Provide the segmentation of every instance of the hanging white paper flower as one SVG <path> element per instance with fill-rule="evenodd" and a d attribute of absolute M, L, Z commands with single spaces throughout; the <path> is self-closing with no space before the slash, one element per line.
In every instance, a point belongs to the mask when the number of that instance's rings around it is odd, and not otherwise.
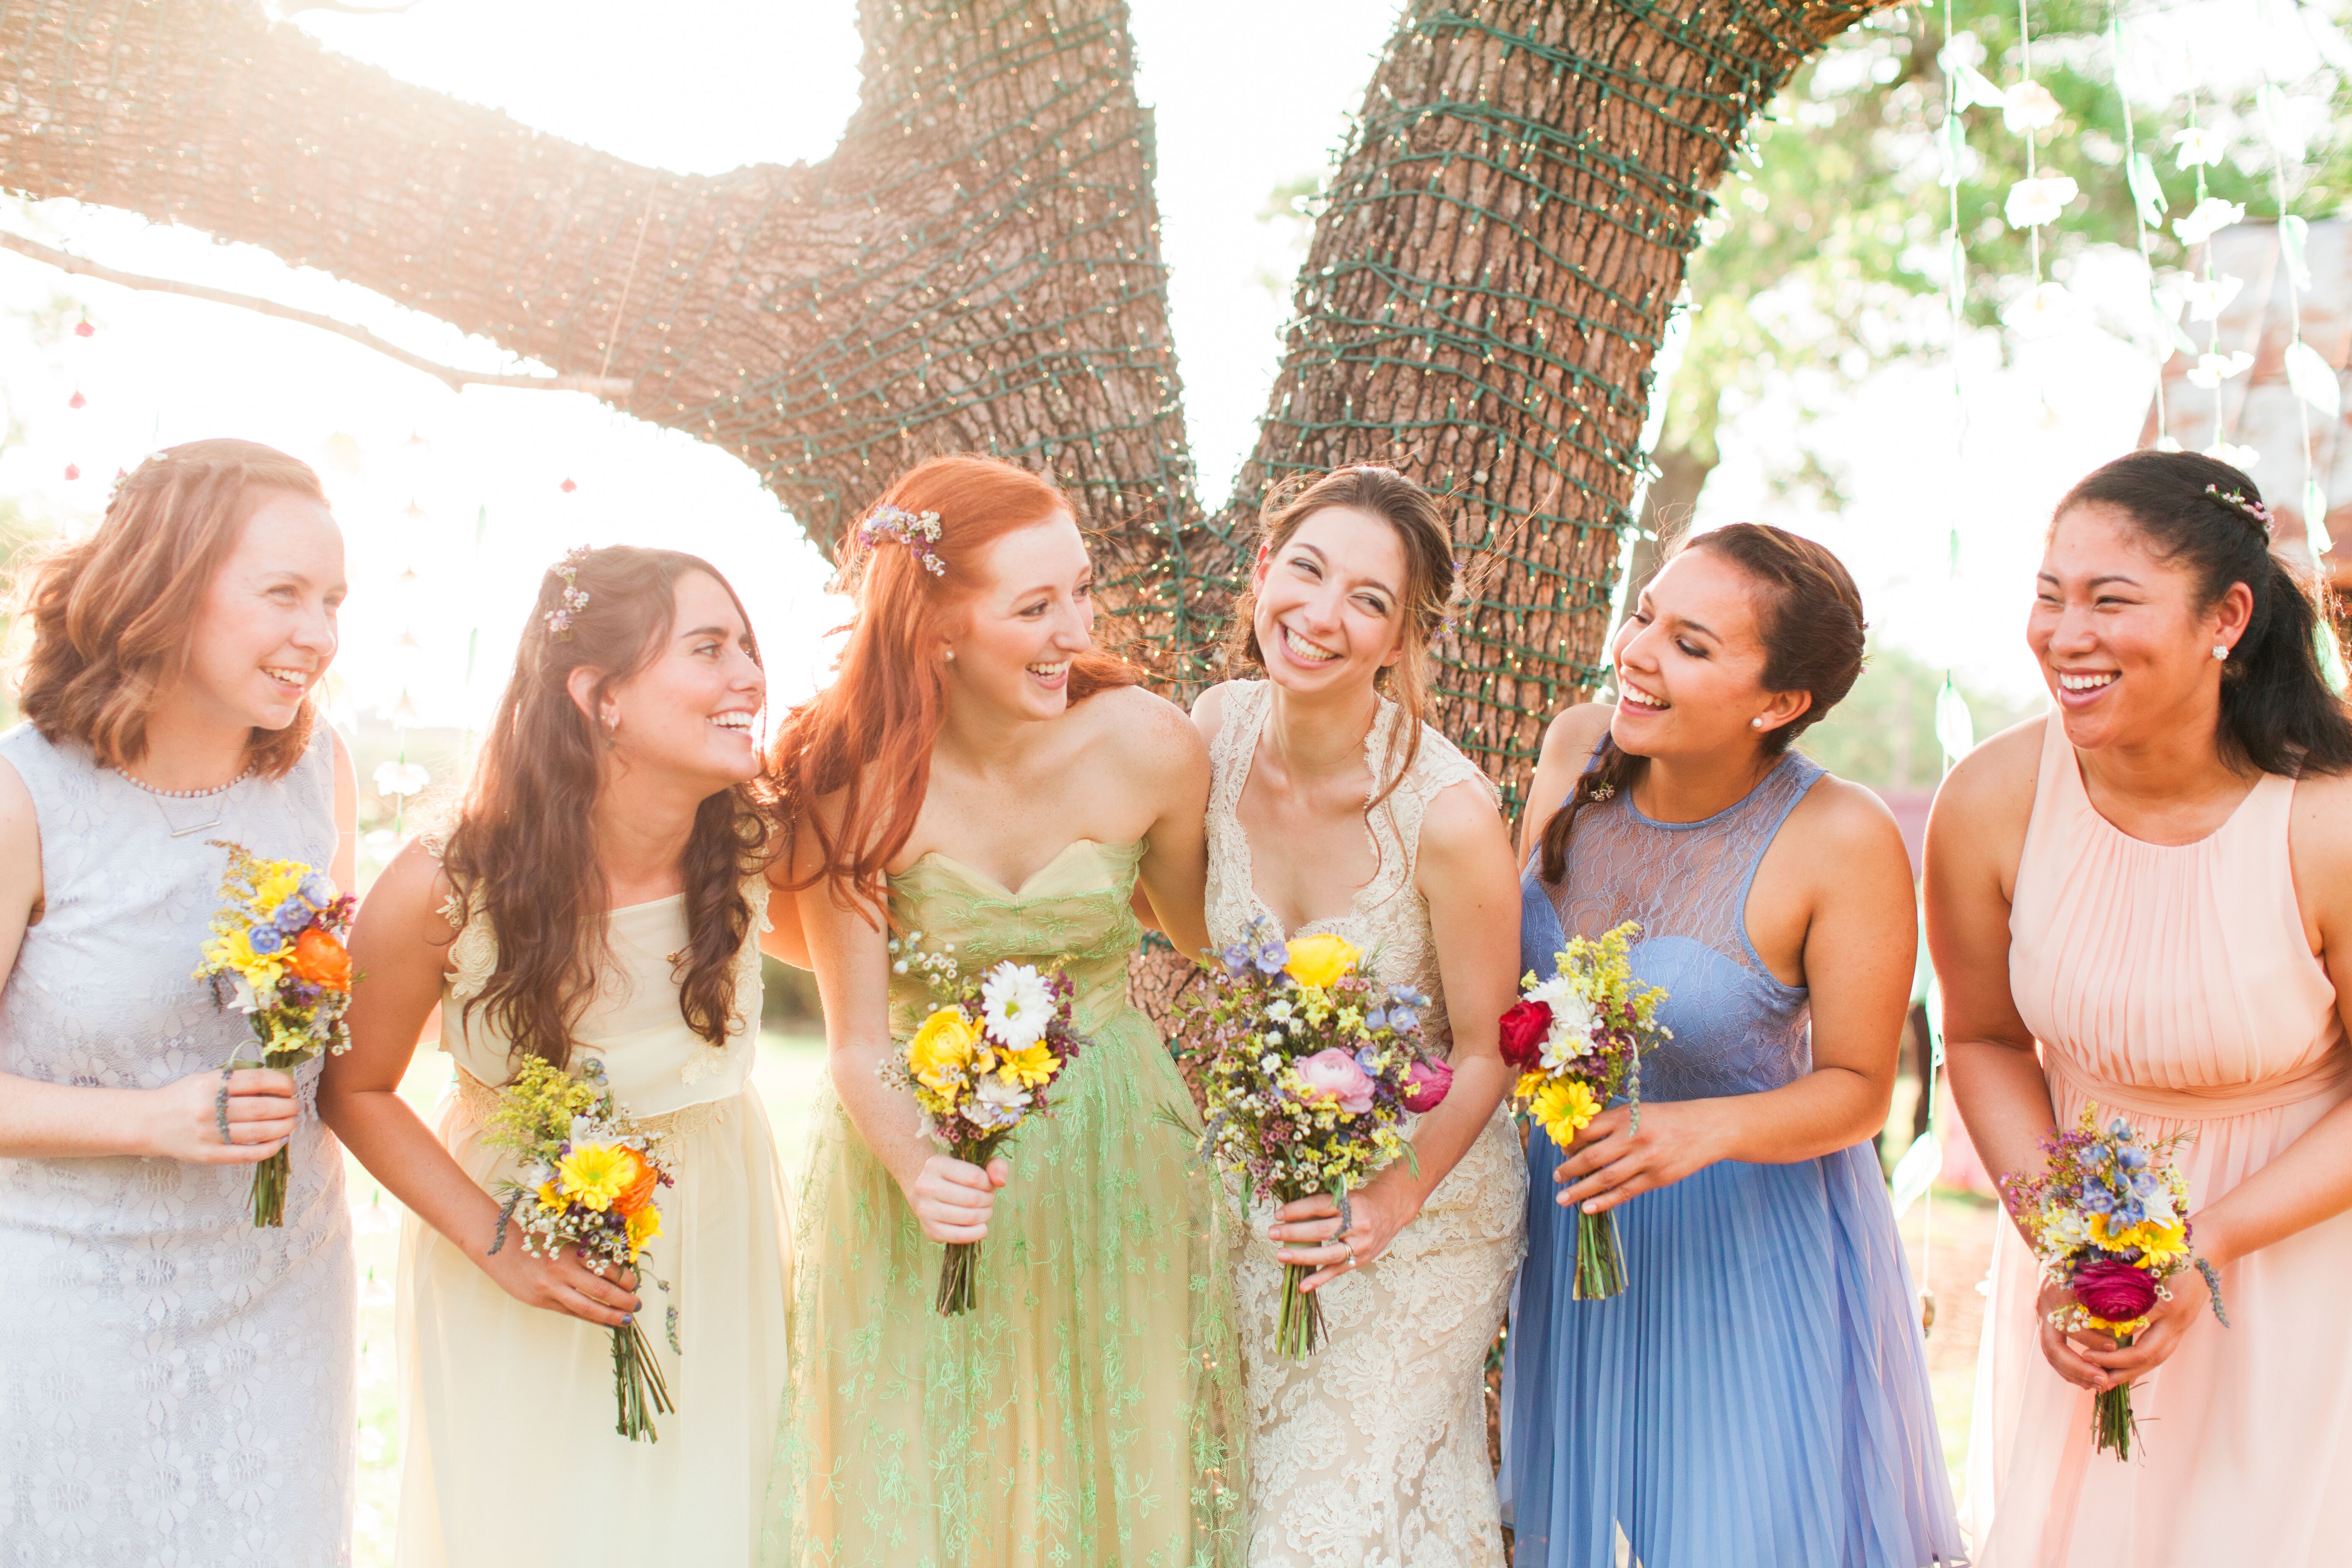
<path fill-rule="evenodd" d="M 2004 123 L 2011 133 L 2022 134 L 2046 128 L 2058 121 L 2062 110 L 2055 98 L 2038 81 L 2028 79 L 2010 87 L 2002 100 Z"/>
<path fill-rule="evenodd" d="M 2076 301 L 2063 285 L 2051 280 L 2010 301 L 2000 311 L 2002 322 L 2023 338 L 2033 339 L 2049 336 L 2071 325 L 2079 314 Z"/>
<path fill-rule="evenodd" d="M 2341 411 L 2341 384 L 2337 374 L 2318 352 L 2299 339 L 2289 346 L 2283 356 L 2290 389 L 2301 399 L 2327 418 L 2336 418 Z"/>
<path fill-rule="evenodd" d="M 2003 108 L 2006 100 L 2003 93 L 1970 64 L 1947 58 L 1943 62 L 1953 78 L 1955 106 L 1960 111 L 1973 107 Z M 1970 34 L 1955 34 L 1955 41 Z M 1948 45 L 1944 54 L 1948 56 L 1953 52 Z"/>
<path fill-rule="evenodd" d="M 2242 289 L 2242 279 L 2233 275 L 2222 274 L 2210 279 L 2196 279 L 2182 281 L 2179 286 L 2180 296 L 2187 301 L 2190 321 L 2214 321 Z"/>
<path fill-rule="evenodd" d="M 2051 223 L 2060 216 L 2065 205 L 2076 199 L 2080 190 L 2074 178 L 2061 174 L 2050 174 L 2017 181 L 2009 190 L 2003 214 L 2013 229 L 2022 229 Z"/>
<path fill-rule="evenodd" d="M 2210 196 L 2199 203 L 2190 213 L 2175 221 L 2173 226 L 2183 244 L 2191 247 L 2206 243 L 2219 231 L 2242 221 L 2245 215 L 2244 205 L 2230 202 L 2221 197 Z"/>
<path fill-rule="evenodd" d="M 2250 471 L 2260 460 L 2260 452 L 2252 447 L 2218 441 L 2203 450 L 2203 455 L 2231 465 L 2243 471 Z"/>
<path fill-rule="evenodd" d="M 413 796 L 424 789 L 429 782 L 428 771 L 418 763 L 394 761 L 383 763 L 374 770 L 373 778 L 379 795 L 386 796 Z"/>
<path fill-rule="evenodd" d="M 2209 352 L 2200 356 L 2195 365 L 2186 373 L 2188 380 L 2196 386 L 2209 390 L 2217 389 L 2221 382 L 2243 373 L 2252 363 L 2252 355 L 2243 351 L 2236 351 L 2227 355 Z"/>
<path fill-rule="evenodd" d="M 2185 171 L 2200 166 L 2218 166 L 2225 156 L 2222 138 L 2210 129 L 2199 126 L 2190 126 L 2175 132 L 2177 168 Z"/>

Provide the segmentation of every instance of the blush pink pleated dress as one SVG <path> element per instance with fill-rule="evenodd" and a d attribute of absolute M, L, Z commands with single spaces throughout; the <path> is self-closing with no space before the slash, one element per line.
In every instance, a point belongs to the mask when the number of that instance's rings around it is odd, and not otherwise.
<path fill-rule="evenodd" d="M 2277 1156 L 2352 1089 L 2352 1067 L 2331 981 L 2309 949 L 2291 874 L 2288 835 L 2293 781 L 2266 774 L 2218 831 L 2195 844 L 2162 847 L 2129 837 L 2099 816 L 2087 797 L 2074 752 L 2054 715 L 2047 725 L 2031 822 L 2016 883 L 2010 959 L 2014 1001 L 2039 1044 L 2058 1121 L 2070 1125 L 2090 1101 L 2160 1138 L 2186 1130 L 2195 1140 L 2179 1152 L 2195 1215 Z M 1979 1568 L 2145 1568 L 2242 1563 L 2281 1568 L 2352 1563 L 2352 1215 L 2343 1215 L 2242 1258 L 2221 1273 L 2231 1328 L 2204 1316 L 2171 1359 L 2133 1388 L 2141 1436 L 2128 1463 L 2093 1450 L 2092 1395 L 2057 1375 L 2038 1345 L 2035 1262 L 2010 1224 L 1998 1231 L 1972 1428 L 1969 1498 Z M 2204 1293 L 2193 1273 L 2174 1285 Z"/>

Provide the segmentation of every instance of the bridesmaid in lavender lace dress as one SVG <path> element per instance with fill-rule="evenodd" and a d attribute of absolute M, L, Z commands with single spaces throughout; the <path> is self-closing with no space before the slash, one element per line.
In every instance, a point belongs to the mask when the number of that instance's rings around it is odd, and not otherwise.
<path fill-rule="evenodd" d="M 21 700 L 30 721 L 0 736 L 0 1563 L 17 1568 L 347 1563 L 352 1465 L 354 1276 L 339 1144 L 313 1114 L 320 1064 L 292 1073 L 224 1068 L 254 1046 L 245 1019 L 192 977 L 226 868 L 219 839 L 324 867 L 349 888 L 355 792 L 341 742 L 315 721 L 311 693 L 335 653 L 342 542 L 308 467 L 251 442 L 206 440 L 152 456 L 121 483 L 99 530 L 39 570 Z M 251 1165 L 283 1147 L 292 1157 L 283 1227 L 257 1229 L 250 1215 Z"/>

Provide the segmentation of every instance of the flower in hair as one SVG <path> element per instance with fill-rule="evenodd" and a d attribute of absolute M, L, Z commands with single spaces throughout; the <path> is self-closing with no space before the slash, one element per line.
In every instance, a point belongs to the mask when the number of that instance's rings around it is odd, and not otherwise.
<path fill-rule="evenodd" d="M 2274 520 L 2269 508 L 2261 501 L 2251 500 L 2235 488 L 2225 491 L 2217 485 L 2209 483 L 2204 493 L 2238 511 L 2268 534 L 2274 531 Z"/>
<path fill-rule="evenodd" d="M 892 504 L 876 507 L 858 530 L 859 543 L 870 549 L 885 540 L 894 540 L 905 545 L 925 569 L 936 576 L 944 576 L 945 566 L 935 548 L 940 534 L 940 518 L 936 510 L 915 513 Z"/>
<path fill-rule="evenodd" d="M 570 640 L 573 616 L 590 603 L 590 594 L 576 585 L 577 571 L 592 547 L 582 545 L 575 547 L 550 570 L 565 584 L 558 608 L 543 613 L 542 618 L 551 635 L 559 640 Z"/>

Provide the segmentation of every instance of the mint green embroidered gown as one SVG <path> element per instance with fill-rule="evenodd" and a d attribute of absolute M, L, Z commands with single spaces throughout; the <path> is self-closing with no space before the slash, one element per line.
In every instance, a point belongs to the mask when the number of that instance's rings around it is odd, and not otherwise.
<path fill-rule="evenodd" d="M 1196 1117 L 1153 1026 L 1126 997 L 1126 963 L 1140 934 L 1129 903 L 1144 846 L 1074 841 L 1015 893 L 943 855 L 927 856 L 889 882 L 893 915 L 929 949 L 948 942 L 967 975 L 1002 960 L 1062 963 L 1076 984 L 1075 1016 L 1090 1042 L 1057 1088 L 1054 1115 L 1024 1123 L 1006 1150 L 1013 1168 L 978 1257 L 976 1310 L 950 1319 L 932 1310 L 943 1248 L 924 1237 L 897 1184 L 851 1124 L 829 1082 L 819 1090 L 798 1198 L 792 1394 L 781 1426 L 762 1562 L 798 1568 L 1217 1568 L 1240 1563 L 1240 1368 L 1213 1193 L 1192 1161 Z M 893 978 L 891 1028 L 903 1041 L 932 1003 L 919 981 Z"/>

